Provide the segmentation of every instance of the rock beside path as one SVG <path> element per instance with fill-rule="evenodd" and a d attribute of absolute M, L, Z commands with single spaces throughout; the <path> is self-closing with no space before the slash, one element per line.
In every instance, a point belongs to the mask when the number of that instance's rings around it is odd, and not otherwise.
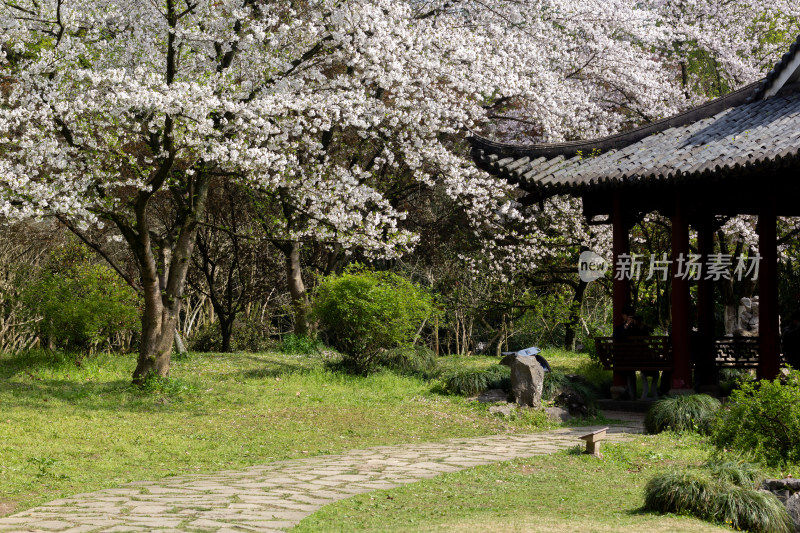
<path fill-rule="evenodd" d="M 535 357 L 531 356 L 527 356 L 511 355 L 504 358 L 500 363 L 511 367 L 511 383 L 512 393 L 517 404 L 523 406 L 538 408 L 541 406 L 541 399 L 543 388 L 544 370 Z"/>
<path fill-rule="evenodd" d="M 769 479 L 764 481 L 762 485 L 762 489 L 773 493 L 783 504 L 786 508 L 795 525 L 795 531 L 800 532 L 800 479 L 788 478 L 784 479 Z"/>

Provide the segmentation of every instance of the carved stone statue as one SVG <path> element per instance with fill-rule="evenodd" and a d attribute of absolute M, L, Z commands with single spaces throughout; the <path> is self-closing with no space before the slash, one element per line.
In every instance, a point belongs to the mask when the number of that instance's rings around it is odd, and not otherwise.
<path fill-rule="evenodd" d="M 758 296 L 751 298 L 743 298 L 740 300 L 739 317 L 739 328 L 736 330 L 735 335 L 742 336 L 758 336 L 759 332 L 759 305 Z"/>

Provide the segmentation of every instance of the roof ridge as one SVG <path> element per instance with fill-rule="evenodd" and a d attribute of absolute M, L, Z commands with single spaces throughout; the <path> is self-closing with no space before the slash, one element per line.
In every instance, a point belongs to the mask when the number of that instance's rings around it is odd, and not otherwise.
<path fill-rule="evenodd" d="M 769 98 L 777 93 L 786 83 L 792 77 L 792 73 L 785 75 L 785 70 L 794 63 L 795 72 L 800 68 L 796 61 L 800 59 L 798 52 L 800 49 L 800 35 L 799 35 L 789 49 L 774 66 L 766 76 L 760 83 L 753 95 L 751 101 L 756 101 Z"/>
<path fill-rule="evenodd" d="M 523 145 L 496 142 L 475 134 L 468 138 L 474 150 L 479 149 L 502 155 L 518 155 L 543 156 L 549 158 L 559 155 L 571 156 L 584 151 L 587 156 L 592 152 L 598 150 L 604 151 L 623 148 L 652 134 L 661 132 L 674 127 L 684 126 L 705 118 L 713 117 L 721 112 L 749 101 L 754 90 L 763 82 L 759 81 L 750 84 L 726 95 L 680 113 L 623 133 L 616 134 L 593 140 L 572 141 L 561 143 L 542 143 Z"/>

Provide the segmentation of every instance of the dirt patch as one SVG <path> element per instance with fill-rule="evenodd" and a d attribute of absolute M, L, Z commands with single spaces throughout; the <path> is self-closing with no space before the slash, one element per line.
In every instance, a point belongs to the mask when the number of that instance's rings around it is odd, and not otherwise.
<path fill-rule="evenodd" d="M 12 513 L 16 508 L 16 504 L 8 502 L 8 503 L 0 501 L 0 517 L 3 517 Z"/>

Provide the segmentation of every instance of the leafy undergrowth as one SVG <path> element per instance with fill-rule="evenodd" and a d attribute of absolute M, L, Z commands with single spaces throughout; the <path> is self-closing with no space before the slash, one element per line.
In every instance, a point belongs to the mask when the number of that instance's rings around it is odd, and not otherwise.
<path fill-rule="evenodd" d="M 710 447 L 696 435 L 664 434 L 642 437 L 627 443 L 602 448 L 604 459 L 598 459 L 571 451 L 471 469 L 441 476 L 395 489 L 364 494 L 329 505 L 305 519 L 293 532 L 374 531 L 388 532 L 415 531 L 470 532 L 475 531 L 511 532 L 607 532 L 626 531 L 649 532 L 709 532 L 726 530 L 687 516 L 650 514 L 642 511 L 643 491 L 648 480 L 657 472 L 676 465 L 699 464 L 707 457 Z"/>
<path fill-rule="evenodd" d="M 149 381 L 143 391 L 129 385 L 136 357 L 100 354 L 91 358 L 33 352 L 23 355 L 0 354 L 0 516 L 64 496 L 118 485 L 129 481 L 155 479 L 177 474 L 214 471 L 377 445 L 420 442 L 499 433 L 528 432 L 544 428 L 541 417 L 501 418 L 488 413 L 488 407 L 457 396 L 437 394 L 432 381 L 384 372 L 363 377 L 334 373 L 326 368 L 326 355 L 258 354 L 191 354 L 174 362 L 170 379 Z M 474 358 L 475 363 L 496 364 L 496 358 Z"/>

